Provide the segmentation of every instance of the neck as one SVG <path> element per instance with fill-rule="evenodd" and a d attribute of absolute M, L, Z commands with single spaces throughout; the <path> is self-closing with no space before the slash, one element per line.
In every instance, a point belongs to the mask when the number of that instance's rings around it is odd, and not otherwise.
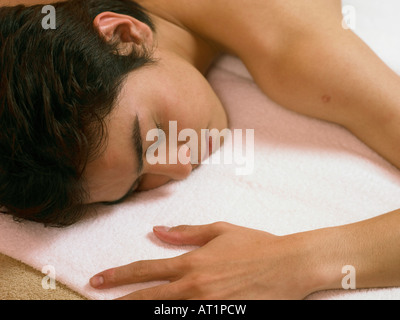
<path fill-rule="evenodd" d="M 152 18 L 156 28 L 156 35 L 155 33 L 156 44 L 160 49 L 168 51 L 178 55 L 199 70 L 202 74 L 206 74 L 213 61 L 220 55 L 220 51 L 215 47 L 189 30 L 173 17 L 170 12 L 168 14 L 158 7 L 157 10 L 153 10 L 153 7 L 148 4 L 145 0 L 142 4 L 148 11 L 149 16 Z"/>

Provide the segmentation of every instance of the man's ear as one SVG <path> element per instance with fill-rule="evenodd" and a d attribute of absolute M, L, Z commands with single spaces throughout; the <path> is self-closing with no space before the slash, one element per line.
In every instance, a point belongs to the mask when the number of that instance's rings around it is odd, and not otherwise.
<path fill-rule="evenodd" d="M 138 51 L 143 50 L 143 47 L 150 48 L 153 46 L 153 33 L 150 27 L 146 24 L 130 16 L 111 12 L 104 12 L 96 16 L 93 23 L 99 33 L 106 41 L 118 44 L 118 53 L 122 55 L 127 55 L 131 53 L 134 48 Z"/>

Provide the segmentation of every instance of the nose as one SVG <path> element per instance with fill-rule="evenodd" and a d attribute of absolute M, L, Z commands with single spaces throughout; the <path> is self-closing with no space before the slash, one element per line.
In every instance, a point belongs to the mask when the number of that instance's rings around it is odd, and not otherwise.
<path fill-rule="evenodd" d="M 165 184 L 172 180 L 184 180 L 191 174 L 193 167 L 189 160 L 190 158 L 190 150 L 186 144 L 179 146 L 176 160 L 169 164 L 169 155 L 167 154 L 166 160 L 167 164 L 160 163 L 152 164 L 148 164 L 146 167 L 145 173 L 142 177 L 142 181 L 140 186 L 138 190 L 143 191 L 153 189 Z"/>

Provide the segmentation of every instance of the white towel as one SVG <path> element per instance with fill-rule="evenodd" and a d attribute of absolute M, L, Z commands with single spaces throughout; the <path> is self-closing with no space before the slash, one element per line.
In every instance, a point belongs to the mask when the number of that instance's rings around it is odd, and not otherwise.
<path fill-rule="evenodd" d="M 0 215 L 0 252 L 22 261 L 40 270 L 45 266 L 52 266 L 56 279 L 90 299 L 111 299 L 157 283 L 136 284 L 108 290 L 94 290 L 88 283 L 90 277 L 102 270 L 140 260 L 165 258 L 179 255 L 193 249 L 164 244 L 150 232 L 155 225 L 206 224 L 221 220 L 282 235 L 331 226 L 341 225 L 366 219 L 400 208 L 400 172 L 341 127 L 303 116 L 284 109 L 269 100 L 258 88 L 241 62 L 237 58 L 226 56 L 215 65 L 208 78 L 229 113 L 231 128 L 255 129 L 254 175 L 236 176 L 234 165 L 203 165 L 184 181 L 170 183 L 154 191 L 140 193 L 124 203 L 114 207 L 99 207 L 98 212 L 71 227 L 64 229 L 45 228 L 39 224 L 29 222 L 17 223 L 8 216 Z M 398 0 L 375 1 L 355 0 L 344 3 L 354 5 L 358 11 L 356 32 L 378 52 L 393 69 L 400 71 L 400 42 L 398 38 L 399 23 L 391 13 L 400 13 Z M 400 299 L 400 288 L 325 291 L 313 294 L 308 299 Z M 384 23 L 384 31 L 378 31 L 374 28 L 383 28 L 380 23 Z M 212 157 L 220 157 L 218 150 Z"/>

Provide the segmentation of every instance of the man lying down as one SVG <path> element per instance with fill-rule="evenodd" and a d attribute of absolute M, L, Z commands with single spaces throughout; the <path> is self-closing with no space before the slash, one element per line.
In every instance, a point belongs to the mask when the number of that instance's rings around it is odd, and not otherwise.
<path fill-rule="evenodd" d="M 79 220 L 91 203 L 119 203 L 134 193 L 155 188 L 174 180 L 185 179 L 204 158 L 205 152 L 200 143 L 191 144 L 186 141 L 170 142 L 170 123 L 175 122 L 178 130 L 189 129 L 204 140 L 204 130 L 227 128 L 227 117 L 223 107 L 204 76 L 212 62 L 223 53 L 234 54 L 242 60 L 263 92 L 280 105 L 297 112 L 343 126 L 400 169 L 400 78 L 391 70 L 352 32 L 342 28 L 341 0 L 239 1 L 206 0 L 189 2 L 182 0 L 72 0 L 64 2 L 42 2 L 38 0 L 0 0 L 0 66 L 1 74 L 0 103 L 0 203 L 15 219 L 30 220 L 50 226 L 68 226 Z M 121 299 L 301 299 L 318 290 L 341 288 L 341 266 L 351 263 L 357 266 L 357 288 L 400 286 L 400 210 L 354 224 L 278 237 L 260 230 L 249 229 L 222 222 L 198 226 L 154 227 L 155 236 L 168 243 L 197 245 L 201 248 L 175 258 L 137 262 L 101 272 L 90 279 L 91 285 L 99 290 L 131 283 L 159 280 L 169 280 L 164 284 L 132 293 Z M 42 23 L 44 6 L 50 3 L 56 15 L 56 27 L 45 28 Z M 179 155 L 176 161 L 153 161 L 161 150 Z M 150 132 L 155 133 L 151 142 L 146 138 Z"/>

